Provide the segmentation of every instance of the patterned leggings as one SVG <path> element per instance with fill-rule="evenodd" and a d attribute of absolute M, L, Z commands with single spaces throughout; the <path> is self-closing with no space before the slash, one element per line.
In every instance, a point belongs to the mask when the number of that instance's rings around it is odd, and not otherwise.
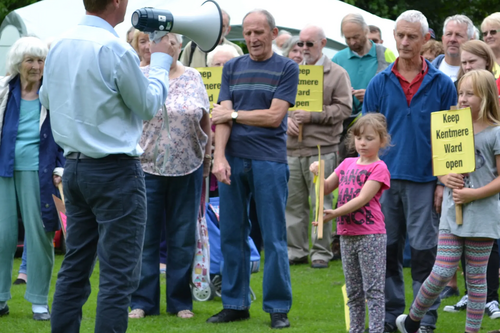
<path fill-rule="evenodd" d="M 384 292 L 385 286 L 386 258 L 386 234 L 372 234 L 374 235 L 350 236 L 341 236 L 340 241 L 342 257 L 342 263 L 344 271 L 350 316 L 350 333 L 363 333 L 365 329 L 365 298 L 368 302 L 369 320 L 369 333 L 383 333 L 384 329 L 385 305 L 385 296 Z"/>
<path fill-rule="evenodd" d="M 485 307 L 487 287 L 486 282 L 486 272 L 488 260 L 494 240 L 485 238 L 464 238 L 453 235 L 445 231 L 440 231 L 439 236 L 437 255 L 436 260 L 430 275 L 422 285 L 418 294 L 410 310 L 410 318 L 416 321 L 420 321 L 424 316 L 428 309 L 434 302 L 450 280 L 456 271 L 463 251 L 464 251 L 466 263 L 466 279 L 468 291 L 467 315 L 466 320 L 465 331 L 472 333 L 479 332 Z"/>

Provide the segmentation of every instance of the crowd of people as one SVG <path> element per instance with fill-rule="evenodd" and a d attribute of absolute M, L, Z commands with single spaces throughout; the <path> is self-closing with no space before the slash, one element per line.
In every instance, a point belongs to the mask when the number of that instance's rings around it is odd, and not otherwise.
<path fill-rule="evenodd" d="M 422 13 L 414 10 L 405 11 L 395 20 L 394 35 L 399 57 L 383 45 L 381 29 L 368 24 L 361 14 L 347 14 L 338 27 L 348 46 L 330 59 L 323 52 L 328 40 L 321 25 L 309 24 L 296 35 L 278 30 L 273 15 L 265 10 L 254 10 L 244 16 L 242 26 L 248 54 L 226 38 L 231 28 L 229 14 L 222 10 L 222 33 L 217 48 L 205 53 L 192 40 L 182 50 L 183 36 L 170 33 L 154 44 L 145 33 L 131 28 L 125 41 L 120 39 L 113 28 L 124 19 L 127 2 L 83 0 L 87 13 L 78 26 L 49 46 L 35 37 L 22 37 L 12 46 L 8 56 L 8 75 L 0 79 L 0 197 L 6 198 L 0 207 L 0 317 L 8 314 L 13 263 L 18 237 L 18 216 L 22 216 L 25 232 L 23 267 L 15 284 L 27 282 L 25 298 L 32 304 L 33 320 L 51 320 L 52 332 L 79 332 L 83 306 L 90 294 L 90 276 L 98 257 L 100 276 L 95 332 L 126 332 L 128 320 L 160 314 L 160 273 L 166 264 L 167 312 L 186 320 L 195 316 L 190 288 L 192 263 L 196 248 L 195 229 L 200 212 L 204 182 L 212 173 L 220 200 L 220 244 L 223 257 L 221 297 L 223 310 L 207 319 L 208 324 L 250 319 L 250 235 L 265 253 L 263 284 L 263 310 L 270 315 L 270 328 L 289 328 L 288 313 L 292 306 L 291 265 L 310 265 L 314 269 L 327 269 L 330 261 L 340 257 L 331 244 L 339 237 L 352 333 L 433 332 L 437 326 L 437 310 L 442 299 L 459 293 L 455 274 L 461 260 L 466 284 L 465 294 L 457 304 L 443 308 L 448 312 L 467 311 L 465 333 L 479 332 L 484 313 L 493 319 L 500 318 L 498 297 L 500 257 L 498 253 L 499 225 L 500 115 L 500 12 L 484 18 L 479 31 L 465 15 L 453 15 L 445 19 L 441 44 Z M 464 175 L 452 173 L 436 178 L 432 172 L 429 114 L 456 106 L 471 108 L 475 140 L 476 171 Z M 299 65 L 323 66 L 323 111 L 290 110 L 295 104 L 299 79 Z M 58 277 L 51 311 L 47 300 L 54 261 L 52 240 L 59 224 L 52 196 L 64 194 L 67 219 L 66 253 Z M 318 199 L 313 179 L 322 164 L 325 179 L 323 238 L 308 232 Z M 198 67 L 223 67 L 219 97 L 212 109 Z M 407 316 L 402 269 L 405 243 L 410 264 L 414 298 Z M 463 226 L 456 225 L 455 207 L 463 204 Z M 365 302 L 368 306 L 369 326 L 365 329 Z M 332 192 L 339 189 L 335 204 Z M 64 193 L 58 191 L 62 180 Z"/>

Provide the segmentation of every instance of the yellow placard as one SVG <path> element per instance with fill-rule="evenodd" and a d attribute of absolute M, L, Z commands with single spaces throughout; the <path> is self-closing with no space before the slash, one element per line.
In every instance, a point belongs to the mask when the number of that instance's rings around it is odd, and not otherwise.
<path fill-rule="evenodd" d="M 317 112 L 321 112 L 323 108 L 323 66 L 305 65 L 301 65 L 300 68 L 298 89 L 296 99 L 296 103 L 294 108 L 288 109 L 291 111 L 299 109 L 307 111 Z M 218 101 L 222 76 L 222 67 L 207 67 L 205 68 L 196 68 L 201 74 L 208 96 L 210 103 L 210 113 L 213 107 L 213 103 Z"/>
<path fill-rule="evenodd" d="M 293 111 L 298 109 L 307 111 L 318 112 L 322 112 L 323 108 L 323 66 L 309 65 L 299 65 L 299 81 L 295 105 L 294 108 L 290 108 L 289 111 Z"/>
<path fill-rule="evenodd" d="M 210 114 L 213 108 L 213 103 L 216 103 L 218 100 L 220 89 L 222 75 L 222 71 L 223 67 L 207 67 L 205 68 L 196 68 L 200 73 L 202 77 L 208 96 L 210 104 Z"/>
<path fill-rule="evenodd" d="M 451 173 L 467 173 L 475 171 L 475 155 L 473 126 L 471 112 L 470 108 L 460 109 L 461 110 L 443 111 L 435 112 L 431 113 L 431 136 L 432 152 L 433 172 L 434 176 L 439 176 Z"/>

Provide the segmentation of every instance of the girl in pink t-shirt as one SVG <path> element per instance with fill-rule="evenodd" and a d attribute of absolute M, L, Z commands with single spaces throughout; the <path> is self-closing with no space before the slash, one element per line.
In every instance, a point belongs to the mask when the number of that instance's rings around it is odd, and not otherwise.
<path fill-rule="evenodd" d="M 390 174 L 385 163 L 378 158 L 379 150 L 389 144 L 390 138 L 387 132 L 385 117 L 378 113 L 370 113 L 360 118 L 350 130 L 347 140 L 350 146 L 355 148 L 360 157 L 345 159 L 325 181 L 324 193 L 329 194 L 338 187 L 339 191 L 338 206 L 337 210 L 324 210 L 324 223 L 337 217 L 337 232 L 340 236 L 341 253 L 350 313 L 350 332 L 363 332 L 365 327 L 365 299 L 368 299 L 369 321 L 369 332 L 384 332 L 385 302 L 384 296 L 386 263 L 386 233 L 383 214 L 379 200 L 383 191 L 390 187 Z M 317 175 L 318 161 L 310 165 L 310 171 Z M 312 223 L 317 226 L 317 221 Z"/>

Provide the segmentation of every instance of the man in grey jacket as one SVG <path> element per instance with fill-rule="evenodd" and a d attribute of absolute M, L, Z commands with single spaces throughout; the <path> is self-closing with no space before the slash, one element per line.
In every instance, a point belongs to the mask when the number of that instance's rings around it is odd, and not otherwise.
<path fill-rule="evenodd" d="M 319 112 L 311 112 L 299 110 L 289 112 L 288 122 L 287 155 L 290 170 L 289 191 L 286 213 L 288 248 L 289 264 L 307 263 L 310 253 L 313 268 L 328 268 L 328 262 L 332 257 L 330 246 L 332 239 L 332 222 L 324 223 L 323 240 L 313 236 L 313 244 L 310 252 L 309 245 L 308 229 L 310 212 L 309 197 L 313 211 L 316 204 L 316 200 L 312 174 L 308 171 L 311 163 L 318 160 L 318 144 L 321 148 L 322 157 L 325 161 L 325 177 L 331 174 L 337 165 L 337 155 L 344 119 L 348 118 L 352 111 L 352 103 L 351 84 L 347 71 L 330 60 L 321 52 L 326 44 L 326 38 L 323 29 L 317 26 L 308 26 L 301 31 L 299 45 L 303 45 L 304 64 L 322 66 L 324 71 L 323 98 L 323 110 Z M 324 209 L 332 209 L 332 194 L 325 196 Z M 298 142 L 299 128 L 300 123 L 303 127 L 303 142 Z"/>

